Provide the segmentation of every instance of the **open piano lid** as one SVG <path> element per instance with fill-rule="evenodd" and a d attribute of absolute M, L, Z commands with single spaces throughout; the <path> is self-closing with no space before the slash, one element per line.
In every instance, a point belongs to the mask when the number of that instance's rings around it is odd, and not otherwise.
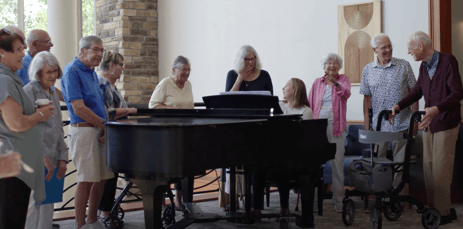
<path fill-rule="evenodd" d="M 261 95 L 253 94 L 226 94 L 222 95 L 204 96 L 203 99 L 207 109 L 214 108 L 273 108 L 273 114 L 283 114 L 283 113 L 279 105 L 279 101 L 278 96 Z"/>

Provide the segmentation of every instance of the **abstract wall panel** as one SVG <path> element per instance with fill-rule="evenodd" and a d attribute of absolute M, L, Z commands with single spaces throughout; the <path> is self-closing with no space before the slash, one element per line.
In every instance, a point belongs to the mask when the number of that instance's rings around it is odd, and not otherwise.
<path fill-rule="evenodd" d="M 370 45 L 371 37 L 376 34 L 381 33 L 382 29 L 381 12 L 381 0 L 375 0 L 377 1 L 350 5 L 338 5 L 338 54 L 344 59 L 344 67 L 340 71 L 341 74 L 346 74 L 353 85 L 359 85 L 361 78 L 361 72 L 365 65 L 374 60 L 375 55 Z"/>

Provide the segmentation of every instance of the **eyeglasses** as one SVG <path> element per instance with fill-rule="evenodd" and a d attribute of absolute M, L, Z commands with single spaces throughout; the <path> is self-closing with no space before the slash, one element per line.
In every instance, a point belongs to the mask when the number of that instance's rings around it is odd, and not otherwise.
<path fill-rule="evenodd" d="M 244 58 L 245 62 L 251 62 L 256 60 L 256 58 Z"/>
<path fill-rule="evenodd" d="M 106 51 L 104 49 L 100 49 L 96 47 L 95 47 L 91 49 L 94 50 L 92 51 L 96 53 L 101 52 L 102 53 Z"/>
<path fill-rule="evenodd" d="M 50 40 L 46 41 L 36 40 L 37 42 L 41 42 L 47 45 L 51 45 L 52 43 L 52 41 Z"/>
<path fill-rule="evenodd" d="M 389 45 L 379 48 L 380 51 L 384 51 L 388 49 L 391 50 L 393 49 L 394 45 L 392 44 L 390 45 Z"/>

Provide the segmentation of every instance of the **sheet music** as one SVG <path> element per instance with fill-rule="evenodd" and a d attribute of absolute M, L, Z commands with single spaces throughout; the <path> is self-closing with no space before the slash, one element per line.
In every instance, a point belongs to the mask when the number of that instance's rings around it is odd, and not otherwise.
<path fill-rule="evenodd" d="M 266 95 L 271 96 L 271 95 L 270 91 L 231 91 L 227 92 L 220 92 L 220 95 L 232 95 L 236 94 L 245 95 Z"/>

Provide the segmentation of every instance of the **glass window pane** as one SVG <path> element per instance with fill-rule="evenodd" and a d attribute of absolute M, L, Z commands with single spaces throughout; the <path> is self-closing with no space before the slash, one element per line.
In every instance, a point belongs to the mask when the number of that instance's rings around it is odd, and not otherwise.
<path fill-rule="evenodd" d="M 0 0 L 0 7 L 1 11 L 0 16 L 0 27 L 3 27 L 7 25 L 13 25 L 18 26 L 18 19 L 17 14 L 18 16 L 17 0 Z"/>
<path fill-rule="evenodd" d="M 83 36 L 94 35 L 95 35 L 94 28 L 94 0 L 82 0 L 82 30 Z"/>
<path fill-rule="evenodd" d="M 47 0 L 24 0 L 24 24 L 25 28 L 24 30 L 26 37 L 29 32 L 30 31 L 34 29 L 40 29 L 46 31 L 47 31 Z"/>

